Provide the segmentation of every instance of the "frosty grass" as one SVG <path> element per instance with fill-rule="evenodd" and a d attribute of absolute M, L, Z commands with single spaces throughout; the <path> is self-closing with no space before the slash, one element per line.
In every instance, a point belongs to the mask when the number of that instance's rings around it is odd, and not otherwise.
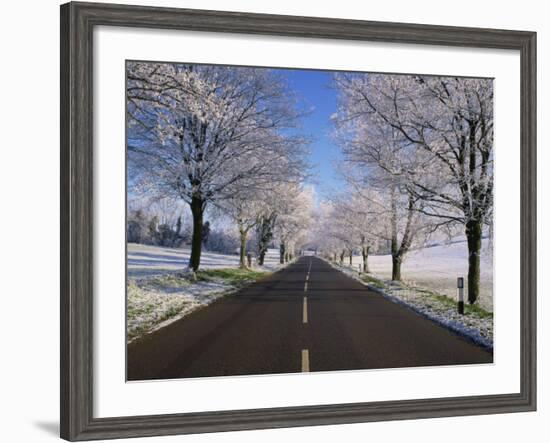
<path fill-rule="evenodd" d="M 231 290 L 232 286 L 219 282 L 192 282 L 170 274 L 163 276 L 156 276 L 152 278 L 136 279 L 129 279 L 127 290 L 127 340 L 131 341 L 141 335 L 150 332 L 178 319 L 200 307 L 208 305 Z"/>
<path fill-rule="evenodd" d="M 278 251 L 269 249 L 264 267 L 255 267 L 249 275 L 242 275 L 238 269 L 238 256 L 225 255 L 205 252 L 197 279 L 193 279 L 191 274 L 180 272 L 188 265 L 189 250 L 136 244 L 129 243 L 128 248 L 127 318 L 127 341 L 130 342 L 143 335 L 158 329 L 189 314 L 197 309 L 208 305 L 223 296 L 230 294 L 244 284 L 253 282 L 262 273 L 271 272 L 282 267 L 278 262 Z"/>

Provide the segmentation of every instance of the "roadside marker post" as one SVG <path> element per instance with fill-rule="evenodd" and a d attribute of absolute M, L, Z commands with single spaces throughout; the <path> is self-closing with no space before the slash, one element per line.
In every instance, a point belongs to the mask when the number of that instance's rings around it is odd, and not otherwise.
<path fill-rule="evenodd" d="M 464 278 L 462 277 L 458 277 L 457 280 L 458 301 L 458 313 L 462 315 L 464 315 Z"/>

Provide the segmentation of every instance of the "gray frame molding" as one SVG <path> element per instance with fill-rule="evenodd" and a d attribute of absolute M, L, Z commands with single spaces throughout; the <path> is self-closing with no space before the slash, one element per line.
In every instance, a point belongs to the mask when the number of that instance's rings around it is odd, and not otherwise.
<path fill-rule="evenodd" d="M 315 425 L 528 411 L 536 410 L 536 33 L 529 32 L 318 18 L 87 3 L 69 3 L 61 6 L 61 281 L 61 437 L 70 441 Z M 506 49 L 519 50 L 521 59 L 521 294 L 521 393 L 513 394 L 311 406 L 144 416 L 93 418 L 93 353 L 92 314 L 93 250 L 92 225 L 93 221 L 92 144 L 92 58 L 93 28 L 98 25 L 189 30 L 322 38 Z"/>

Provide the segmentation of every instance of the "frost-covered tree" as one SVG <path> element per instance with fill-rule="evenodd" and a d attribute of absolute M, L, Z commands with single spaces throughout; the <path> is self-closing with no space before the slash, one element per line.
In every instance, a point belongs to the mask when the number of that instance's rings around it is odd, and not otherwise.
<path fill-rule="evenodd" d="M 333 204 L 329 201 L 325 200 L 320 202 L 320 203 L 314 212 L 314 222 L 311 230 L 312 232 L 312 245 L 321 252 L 321 254 L 335 262 L 338 255 L 342 249 L 342 242 L 334 236 L 332 231 L 333 221 Z"/>
<path fill-rule="evenodd" d="M 189 220 L 188 207 L 180 202 L 176 200 L 168 198 L 141 198 L 134 195 L 131 195 L 128 201 L 128 232 L 127 241 L 148 244 L 153 244 L 174 247 L 178 247 L 190 237 L 189 232 Z"/>
<path fill-rule="evenodd" d="M 321 243 L 318 247 L 324 255 L 335 261 L 339 260 L 342 265 L 347 254 L 352 265 L 352 255 L 359 242 L 357 232 L 353 227 L 351 223 L 351 219 L 342 212 L 344 206 L 341 201 L 337 197 L 331 201 L 327 200 L 323 201 L 315 211 L 315 223 L 312 229 L 312 237 L 317 240 L 313 241 Z"/>
<path fill-rule="evenodd" d="M 352 136 L 358 144 L 372 144 L 380 134 L 393 137 L 400 161 L 405 160 L 399 175 L 407 192 L 423 204 L 415 210 L 427 217 L 433 218 L 438 226 L 461 224 L 464 228 L 469 250 L 468 297 L 470 303 L 474 303 L 479 296 L 480 255 L 483 226 L 490 223 L 492 216 L 493 192 L 493 88 L 491 79 L 374 74 L 344 74 L 335 76 L 335 83 L 340 95 L 339 113 L 345 112 L 345 116 L 340 116 L 340 120 L 345 123 L 354 122 L 355 127 Z M 358 148 L 351 143 L 350 148 Z"/>
<path fill-rule="evenodd" d="M 260 198 L 263 203 L 257 219 L 256 230 L 259 264 L 263 265 L 268 248 L 277 233 L 279 240 L 282 263 L 291 251 L 290 244 L 301 246 L 305 244 L 311 217 L 313 190 L 303 191 L 299 183 L 283 183 L 272 187 L 268 192 L 263 192 Z M 291 239 L 285 242 L 284 239 Z M 300 203 L 304 207 L 299 207 Z"/>
<path fill-rule="evenodd" d="M 355 220 L 349 212 L 349 195 L 345 193 L 333 195 L 329 201 L 325 201 L 318 212 L 317 227 L 314 232 L 316 237 L 322 239 L 323 243 L 327 243 L 328 238 L 333 241 L 329 244 L 336 250 L 334 251 L 339 257 L 342 265 L 346 255 L 349 259 L 349 264 L 353 265 L 353 253 L 358 249 L 360 242 L 360 234 Z"/>
<path fill-rule="evenodd" d="M 331 235 L 342 238 L 342 243 L 348 244 L 348 250 L 359 250 L 362 257 L 363 267 L 363 272 L 369 272 L 368 261 L 369 254 L 373 248 L 377 248 L 384 233 L 383 226 L 385 219 L 385 208 L 380 195 L 369 188 L 364 187 L 360 188 L 349 187 L 346 193 L 333 199 L 331 217 L 328 223 L 337 226 L 336 232 Z"/>
<path fill-rule="evenodd" d="M 401 281 L 401 267 L 406 255 L 415 242 L 421 244 L 430 229 L 430 223 L 420 212 L 423 202 L 411 189 L 406 172 L 415 166 L 416 159 L 410 152 L 411 148 L 393 128 L 378 120 L 373 113 L 359 116 L 349 114 L 354 109 L 346 106 L 347 98 L 345 94 L 341 99 L 338 114 L 333 118 L 337 128 L 336 136 L 344 155 L 344 163 L 341 170 L 356 200 L 349 209 L 362 208 L 365 215 L 359 219 L 368 224 L 362 228 L 390 244 L 392 259 L 392 280 Z M 376 223 L 370 225 L 368 214 L 375 217 Z"/>
<path fill-rule="evenodd" d="M 270 208 L 264 211 L 257 217 L 256 231 L 258 246 L 258 265 L 263 266 L 264 262 L 269 246 L 273 239 L 275 224 L 277 217 L 277 211 Z"/>
<path fill-rule="evenodd" d="M 206 244 L 208 241 L 209 236 L 211 231 L 210 223 L 211 222 L 208 221 L 204 222 L 202 230 L 202 244 Z"/>
<path fill-rule="evenodd" d="M 281 198 L 277 207 L 277 217 L 275 225 L 275 232 L 279 243 L 280 253 L 280 264 L 289 261 L 295 254 L 297 249 L 299 249 L 308 242 L 310 229 L 312 224 L 312 216 L 314 205 L 314 194 L 312 188 L 306 188 L 295 185 L 281 186 L 281 192 L 284 192 L 284 198 Z"/>
<path fill-rule="evenodd" d="M 236 232 L 228 227 L 213 227 L 211 230 L 209 235 L 204 244 L 206 250 L 226 254 L 235 254 L 235 252 L 239 247 L 239 239 Z"/>
<path fill-rule="evenodd" d="M 142 209 L 138 209 L 129 212 L 127 223 L 127 241 L 137 243 L 144 243 L 147 239 L 147 222 L 146 217 Z"/>
<path fill-rule="evenodd" d="M 240 243 L 240 267 L 244 268 L 248 267 L 246 261 L 248 240 L 250 232 L 256 227 L 262 214 L 268 210 L 265 202 L 260 194 L 242 193 L 237 194 L 230 198 L 220 202 L 220 208 L 226 216 L 227 216 L 236 224 L 239 235 Z"/>
<path fill-rule="evenodd" d="M 180 199 L 188 204 L 192 214 L 193 226 L 191 254 L 189 266 L 196 271 L 200 264 L 204 212 L 208 204 L 233 197 L 239 191 L 241 183 L 258 188 L 267 188 L 280 181 L 295 180 L 304 173 L 304 141 L 287 130 L 294 127 L 298 115 L 292 94 L 282 77 L 272 70 L 264 69 L 166 63 L 128 62 L 127 67 L 127 92 L 129 184 L 137 191 Z"/>

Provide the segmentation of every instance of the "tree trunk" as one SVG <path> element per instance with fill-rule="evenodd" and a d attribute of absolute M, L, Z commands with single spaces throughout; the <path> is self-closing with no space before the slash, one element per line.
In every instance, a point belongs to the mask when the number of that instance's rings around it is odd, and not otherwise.
<path fill-rule="evenodd" d="M 369 246 L 363 246 L 362 250 L 363 266 L 363 271 L 366 273 L 370 272 L 369 271 L 368 262 L 369 250 Z"/>
<path fill-rule="evenodd" d="M 189 268 L 196 272 L 199 268 L 201 256 L 203 223 L 204 202 L 200 197 L 192 197 L 191 204 L 190 204 L 193 220 L 193 227 L 191 251 L 189 263 Z"/>
<path fill-rule="evenodd" d="M 349 253 L 349 265 L 352 266 L 353 264 L 353 253 L 351 250 Z"/>
<path fill-rule="evenodd" d="M 247 235 L 247 231 L 243 229 L 239 229 L 240 237 L 240 268 L 246 269 L 245 268 L 247 267 L 246 262 L 246 257 Z"/>
<path fill-rule="evenodd" d="M 400 281 L 401 279 L 401 268 L 402 260 L 401 256 L 392 256 L 392 280 L 395 281 Z"/>
<path fill-rule="evenodd" d="M 280 245 L 280 264 L 284 264 L 285 252 L 285 246 L 284 242 L 281 242 Z"/>
<path fill-rule="evenodd" d="M 395 189 L 392 189 L 391 200 L 391 243 L 392 265 L 392 281 L 401 281 L 401 267 L 402 257 L 398 243 L 397 232 L 397 205 L 395 193 Z"/>
<path fill-rule="evenodd" d="M 480 271 L 480 254 L 482 239 L 482 223 L 473 219 L 466 224 L 466 232 L 468 247 L 469 258 L 468 259 L 468 302 L 471 304 L 475 303 L 479 297 Z"/>
<path fill-rule="evenodd" d="M 343 265 L 345 254 L 345 250 L 343 250 L 340 255 L 340 265 Z"/>
<path fill-rule="evenodd" d="M 267 216 L 265 215 L 261 216 L 259 220 L 257 225 L 258 243 L 258 265 L 263 266 L 268 248 L 273 236 L 273 225 L 277 216 L 273 213 L 272 213 Z"/>

